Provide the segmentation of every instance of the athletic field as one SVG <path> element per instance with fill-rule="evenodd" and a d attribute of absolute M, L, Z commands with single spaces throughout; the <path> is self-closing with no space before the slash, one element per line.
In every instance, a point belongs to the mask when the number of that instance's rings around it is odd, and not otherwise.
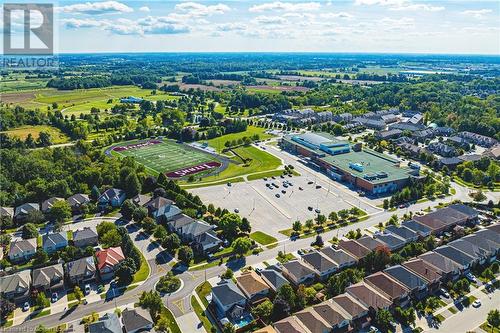
<path fill-rule="evenodd" d="M 137 162 L 144 165 L 146 169 L 155 174 L 179 171 L 179 175 L 172 175 L 172 177 L 180 177 L 209 169 L 203 167 L 204 163 L 213 162 L 209 164 L 212 168 L 218 162 L 216 158 L 211 155 L 172 141 L 164 140 L 143 140 L 124 143 L 114 146 L 108 150 L 112 155 L 119 156 L 129 156 L 134 157 Z"/>

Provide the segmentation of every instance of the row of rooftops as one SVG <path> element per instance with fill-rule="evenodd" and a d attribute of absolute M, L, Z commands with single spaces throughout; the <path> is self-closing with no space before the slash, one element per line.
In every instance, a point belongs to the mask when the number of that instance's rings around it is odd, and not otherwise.
<path fill-rule="evenodd" d="M 489 257 L 496 255 L 500 249 L 500 225 L 498 223 L 470 235 L 400 264 L 393 266 L 367 276 L 361 281 L 348 287 L 345 293 L 296 313 L 289 317 L 275 323 L 270 327 L 256 332 L 272 332 L 283 333 L 294 332 L 298 333 L 329 332 L 335 329 L 344 327 L 354 321 L 360 320 L 368 314 L 370 308 L 377 310 L 391 307 L 394 303 L 407 298 L 410 294 L 424 290 L 431 284 L 438 283 L 445 280 L 450 273 L 464 271 L 469 263 L 463 262 L 462 255 L 471 256 L 467 249 L 472 248 L 482 249 L 482 256 Z M 448 246 L 454 252 L 440 251 Z M 462 252 L 458 257 L 455 251 Z M 480 259 L 476 255 L 475 260 Z"/>

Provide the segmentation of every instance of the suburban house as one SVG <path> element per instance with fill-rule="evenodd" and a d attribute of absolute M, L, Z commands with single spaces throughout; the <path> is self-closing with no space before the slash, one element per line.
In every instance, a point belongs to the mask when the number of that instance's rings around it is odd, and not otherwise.
<path fill-rule="evenodd" d="M 477 246 L 483 250 L 487 253 L 490 262 L 493 262 L 496 258 L 497 254 L 500 253 L 500 245 L 493 241 L 489 239 L 482 237 L 481 237 L 474 234 L 473 235 L 469 235 L 462 238 L 463 241 L 466 241 L 472 244 Z"/>
<path fill-rule="evenodd" d="M 272 326 L 268 325 L 269 326 L 266 326 L 260 329 L 255 330 L 253 333 L 277 333 L 277 332 Z"/>
<path fill-rule="evenodd" d="M 0 218 L 6 218 L 10 220 L 12 220 L 14 216 L 14 208 L 12 207 L 0 207 Z"/>
<path fill-rule="evenodd" d="M 250 271 L 243 272 L 240 276 L 236 277 L 237 285 L 243 292 L 248 299 L 253 302 L 261 299 L 268 295 L 270 291 L 270 288 L 264 280 L 253 270 L 248 270 Z"/>
<path fill-rule="evenodd" d="M 404 226 L 399 226 L 399 227 L 392 225 L 390 225 L 385 227 L 385 231 L 390 233 L 401 239 L 402 239 L 407 243 L 416 241 L 418 239 L 419 235 L 418 233 Z"/>
<path fill-rule="evenodd" d="M 182 210 L 173 204 L 173 201 L 160 196 L 150 200 L 150 201 L 146 203 L 144 207 L 148 209 L 148 214 L 159 222 L 166 222 L 172 219 L 174 216 L 182 213 Z"/>
<path fill-rule="evenodd" d="M 30 260 L 36 253 L 37 245 L 37 241 L 36 237 L 31 239 L 21 240 L 15 240 L 11 242 L 8 256 L 10 261 L 16 263 Z"/>
<path fill-rule="evenodd" d="M 418 299 L 424 298 L 427 294 L 427 282 L 418 275 L 400 265 L 395 265 L 384 270 L 384 272 L 403 285 L 409 290 L 412 295 Z"/>
<path fill-rule="evenodd" d="M 247 299 L 240 289 L 236 285 L 235 283 L 230 280 L 221 280 L 217 285 L 212 288 L 212 300 L 215 306 L 216 311 L 219 318 L 230 317 L 237 318 L 241 316 L 244 312 L 247 304 Z"/>
<path fill-rule="evenodd" d="M 334 249 L 331 247 L 325 247 L 319 251 L 321 251 L 321 252 L 337 264 L 339 270 L 348 267 L 355 265 L 357 262 L 356 258 L 350 255 L 346 252 L 342 250 L 338 249 Z"/>
<path fill-rule="evenodd" d="M 432 231 L 433 230 L 425 225 L 419 223 L 414 220 L 409 220 L 404 222 L 401 225 L 413 231 L 418 234 L 422 237 L 426 237 L 430 235 L 431 235 Z"/>
<path fill-rule="evenodd" d="M 150 195 L 137 194 L 136 196 L 131 199 L 134 204 L 139 207 L 143 207 L 148 203 L 152 200 L 150 199 L 152 199 Z"/>
<path fill-rule="evenodd" d="M 3 297 L 12 301 L 16 303 L 21 303 L 25 301 L 29 298 L 31 282 L 31 275 L 30 270 L 24 270 L 10 275 L 8 275 L 0 278 L 0 292 Z"/>
<path fill-rule="evenodd" d="M 34 288 L 40 291 L 48 291 L 52 292 L 62 288 L 64 285 L 64 272 L 62 264 L 57 264 L 46 267 L 40 268 L 32 270 L 32 284 Z"/>
<path fill-rule="evenodd" d="M 438 268 L 434 266 L 419 258 L 415 258 L 417 259 L 412 259 L 402 264 L 405 268 L 415 273 L 427 281 L 429 290 L 432 292 L 439 288 L 440 282 L 443 276 L 443 272 Z"/>
<path fill-rule="evenodd" d="M 460 276 L 461 272 L 461 266 L 457 263 L 435 252 L 431 251 L 418 256 L 418 258 L 431 265 L 435 267 L 441 271 L 443 276 L 443 282 L 450 280 L 456 280 Z"/>
<path fill-rule="evenodd" d="M 387 246 L 386 245 L 386 244 L 376 239 L 369 236 L 365 235 L 356 240 L 357 243 L 367 248 L 371 251 L 373 251 L 378 248 Z"/>
<path fill-rule="evenodd" d="M 187 241 L 197 241 L 198 237 L 204 233 L 212 230 L 216 227 L 203 221 L 194 220 L 192 223 L 182 226 L 178 232 L 178 233 L 182 240 Z"/>
<path fill-rule="evenodd" d="M 356 320 L 361 319 L 368 314 L 368 308 L 364 304 L 360 302 L 355 298 L 347 293 L 343 293 L 343 294 L 336 296 L 332 298 L 332 302 L 337 305 L 345 311 L 351 316 L 351 320 Z"/>
<path fill-rule="evenodd" d="M 306 263 L 313 269 L 317 276 L 320 280 L 324 280 L 332 274 L 337 271 L 339 266 L 333 261 L 328 257 L 320 252 L 316 251 L 312 251 L 302 256 L 302 260 Z"/>
<path fill-rule="evenodd" d="M 217 236 L 213 230 L 215 226 L 202 221 L 195 220 L 183 214 L 177 214 L 166 224 L 169 230 L 178 234 L 183 241 L 191 242 L 194 249 L 202 253 L 206 253 L 217 249 L 222 241 Z"/>
<path fill-rule="evenodd" d="M 59 250 L 66 247 L 68 245 L 67 232 L 65 231 L 64 231 L 56 233 L 46 234 L 42 236 L 42 246 L 44 250 L 45 251 L 50 254 Z"/>
<path fill-rule="evenodd" d="M 213 230 L 209 230 L 209 231 L 202 234 L 197 237 L 194 245 L 196 250 L 201 253 L 208 253 L 217 250 L 222 242 L 217 236 L 215 232 Z"/>
<path fill-rule="evenodd" d="M 96 269 L 93 257 L 87 257 L 72 261 L 66 264 L 66 273 L 70 281 L 74 284 L 81 284 L 90 282 L 95 279 Z"/>
<path fill-rule="evenodd" d="M 363 258 L 367 256 L 371 251 L 367 248 L 365 247 L 353 240 L 340 240 L 338 246 L 338 247 L 357 259 L 358 261 Z"/>
<path fill-rule="evenodd" d="M 121 247 L 109 247 L 111 248 L 101 250 L 96 253 L 97 265 L 101 278 L 104 280 L 113 279 L 115 270 L 118 264 L 125 259 L 125 257 L 122 251 Z"/>
<path fill-rule="evenodd" d="M 288 284 L 289 284 L 289 282 L 281 273 L 274 269 L 264 269 L 259 272 L 262 278 L 266 283 L 275 292 L 280 289 L 283 285 Z"/>
<path fill-rule="evenodd" d="M 294 315 L 310 332 L 330 332 L 333 327 L 315 311 L 311 307 L 298 312 Z"/>
<path fill-rule="evenodd" d="M 431 229 L 434 234 L 439 234 L 457 225 L 464 225 L 468 223 L 474 223 L 477 219 L 478 215 L 477 211 L 463 204 L 454 204 L 447 207 L 439 209 L 435 211 L 422 216 L 415 216 L 413 220 Z"/>
<path fill-rule="evenodd" d="M 39 205 L 38 203 L 25 203 L 15 208 L 14 214 L 14 218 L 17 222 L 21 222 L 25 221 L 28 216 L 29 212 L 36 211 L 40 210 Z"/>
<path fill-rule="evenodd" d="M 339 329 L 348 326 L 352 317 L 346 311 L 331 300 L 328 300 L 313 306 L 312 309 L 333 329 Z"/>
<path fill-rule="evenodd" d="M 373 287 L 393 303 L 403 307 L 407 305 L 409 300 L 409 290 L 404 286 L 386 274 L 382 272 L 377 272 L 370 275 L 363 280 L 372 287 Z"/>
<path fill-rule="evenodd" d="M 122 313 L 122 320 L 124 328 L 125 333 L 135 333 L 148 331 L 153 329 L 154 323 L 148 310 L 139 307 L 132 309 L 125 309 Z"/>
<path fill-rule="evenodd" d="M 305 264 L 298 260 L 293 260 L 282 264 L 283 268 L 282 272 L 285 277 L 297 286 L 300 284 L 311 284 L 314 280 L 315 276 L 315 272 Z"/>
<path fill-rule="evenodd" d="M 346 292 L 356 299 L 364 304 L 368 308 L 377 311 L 381 309 L 388 309 L 392 305 L 391 301 L 387 298 L 381 293 L 374 288 L 367 284 L 363 281 L 357 283 L 346 288 Z"/>
<path fill-rule="evenodd" d="M 97 232 L 92 229 L 88 227 L 84 227 L 83 229 L 80 229 L 73 232 L 73 242 L 76 247 L 81 247 L 94 246 L 98 244 L 98 236 Z"/>
<path fill-rule="evenodd" d="M 447 244 L 447 245 L 467 254 L 474 258 L 474 263 L 485 264 L 489 259 L 491 254 L 480 247 L 463 239 L 458 239 L 451 242 Z"/>
<path fill-rule="evenodd" d="M 482 237 L 496 243 L 500 248 L 500 235 L 498 232 L 492 231 L 495 229 L 490 229 L 486 228 L 476 232 L 475 235 Z"/>
<path fill-rule="evenodd" d="M 406 243 L 405 240 L 391 233 L 385 231 L 385 230 L 382 232 L 378 232 L 374 234 L 374 237 L 382 242 L 392 251 L 402 248 Z"/>
<path fill-rule="evenodd" d="M 48 213 L 53 205 L 55 203 L 58 201 L 65 201 L 63 200 L 65 199 L 56 197 L 52 197 L 42 202 L 41 207 L 41 211 L 44 213 Z"/>
<path fill-rule="evenodd" d="M 101 194 L 97 200 L 98 205 L 102 207 L 103 206 L 120 207 L 125 199 L 126 199 L 126 194 L 124 190 L 114 188 L 110 188 L 105 191 L 105 192 Z"/>
<path fill-rule="evenodd" d="M 434 249 L 434 253 L 435 252 L 444 256 L 451 260 L 452 260 L 460 265 L 463 271 L 467 271 L 471 268 L 475 261 L 475 259 L 472 255 L 462 252 L 462 251 L 448 245 L 444 245 Z"/>
<path fill-rule="evenodd" d="M 179 214 L 175 216 L 167 223 L 167 229 L 168 227 L 169 231 L 174 232 L 178 234 L 182 228 L 183 227 L 194 222 L 194 219 L 184 214 Z"/>
<path fill-rule="evenodd" d="M 102 316 L 99 320 L 88 325 L 88 333 L 123 333 L 122 328 L 119 317 L 114 313 L 107 313 Z"/>
<path fill-rule="evenodd" d="M 275 323 L 274 326 L 275 330 L 279 333 L 312 333 L 309 329 L 305 327 L 305 326 L 298 318 L 294 316 L 290 316 Z"/>
<path fill-rule="evenodd" d="M 85 194 L 77 193 L 67 198 L 66 200 L 70 206 L 74 213 L 80 211 L 81 207 L 84 205 L 88 204 L 90 201 L 89 196 Z"/>

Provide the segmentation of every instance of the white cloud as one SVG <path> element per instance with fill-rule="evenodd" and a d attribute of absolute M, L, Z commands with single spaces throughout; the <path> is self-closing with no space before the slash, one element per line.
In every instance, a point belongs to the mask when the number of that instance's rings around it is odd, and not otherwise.
<path fill-rule="evenodd" d="M 427 4 L 419 3 L 414 3 L 410 0 L 355 0 L 355 5 L 362 5 L 371 6 L 375 5 L 380 6 L 387 6 L 390 10 L 399 11 L 427 11 L 434 12 L 441 11 L 445 9 L 443 6 L 435 6 Z"/>
<path fill-rule="evenodd" d="M 408 0 L 355 0 L 355 5 L 371 5 L 390 6 L 400 6 L 408 2 Z"/>
<path fill-rule="evenodd" d="M 103 25 L 103 21 L 99 21 L 91 19 L 79 19 L 72 18 L 68 19 L 63 19 L 62 21 L 65 27 L 69 29 L 87 28 L 100 27 Z"/>
<path fill-rule="evenodd" d="M 466 10 L 462 12 L 461 13 L 461 14 L 474 17 L 474 18 L 479 19 L 483 18 L 486 14 L 488 14 L 492 12 L 492 10 L 488 9 L 482 9 L 478 10 Z"/>
<path fill-rule="evenodd" d="M 70 5 L 56 8 L 57 12 L 72 13 L 78 13 L 92 15 L 109 14 L 122 13 L 126 13 L 133 12 L 132 8 L 122 3 L 115 1 L 107 1 L 103 2 L 89 2 L 77 4 Z"/>
<path fill-rule="evenodd" d="M 350 14 L 345 12 L 333 13 L 329 12 L 331 13 L 326 13 L 320 14 L 321 19 L 322 18 L 329 19 L 339 18 L 348 19 L 352 19 L 354 16 Z"/>
<path fill-rule="evenodd" d="M 276 11 L 298 12 L 305 11 L 313 11 L 318 10 L 321 6 L 321 4 L 317 2 L 292 3 L 286 3 L 277 1 L 275 2 L 267 3 L 253 6 L 249 8 L 250 12 Z"/>
<path fill-rule="evenodd" d="M 412 18 L 403 17 L 398 19 L 388 18 L 390 17 L 386 17 L 381 20 L 380 19 L 380 24 L 384 26 L 386 30 L 401 30 L 410 28 L 414 26 L 414 19 Z"/>
<path fill-rule="evenodd" d="M 139 11 L 144 12 L 150 12 L 150 8 L 147 6 L 142 6 L 144 7 L 140 7 L 139 10 Z"/>
<path fill-rule="evenodd" d="M 285 17 L 275 16 L 257 16 L 253 21 L 257 24 L 268 24 L 266 25 L 273 24 L 284 24 L 288 23 L 287 19 L 283 18 Z"/>
<path fill-rule="evenodd" d="M 441 6 L 434 6 L 426 4 L 409 4 L 407 5 L 402 5 L 390 8 L 390 10 L 397 11 L 425 11 L 434 12 L 441 11 L 445 9 L 445 7 Z"/>
<path fill-rule="evenodd" d="M 220 32 L 238 31 L 242 31 L 248 28 L 247 27 L 245 24 L 239 23 L 223 23 L 225 24 L 220 24 L 216 26 L 216 30 Z"/>
<path fill-rule="evenodd" d="M 230 7 L 224 4 L 208 5 L 204 5 L 199 3 L 191 2 L 183 2 L 175 6 L 175 9 L 186 14 L 186 15 L 194 17 L 208 16 L 218 14 L 223 14 L 231 10 Z"/>

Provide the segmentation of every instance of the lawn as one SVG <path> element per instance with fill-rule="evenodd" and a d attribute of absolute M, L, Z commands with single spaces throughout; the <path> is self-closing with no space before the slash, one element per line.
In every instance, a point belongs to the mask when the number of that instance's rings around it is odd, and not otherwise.
<path fill-rule="evenodd" d="M 16 128 L 6 131 L 0 133 L 4 133 L 9 136 L 14 137 L 20 138 L 21 140 L 25 140 L 30 133 L 35 141 L 38 139 L 40 132 L 45 132 L 49 134 L 51 138 L 53 144 L 65 143 L 69 141 L 69 138 L 57 128 L 51 126 L 45 125 L 39 125 L 35 126 L 25 126 Z"/>
<path fill-rule="evenodd" d="M 272 135 L 265 133 L 266 129 L 264 128 L 256 127 L 252 126 L 248 126 L 246 131 L 243 132 L 227 134 L 216 138 L 211 139 L 207 141 L 210 146 L 214 148 L 219 152 L 220 152 L 225 148 L 224 144 L 228 141 L 236 140 L 241 139 L 244 137 L 250 137 L 258 133 L 260 140 L 264 140 L 273 137 Z"/>
<path fill-rule="evenodd" d="M 249 237 L 262 245 L 266 245 L 270 244 L 278 242 L 277 241 L 277 239 L 265 233 L 260 231 L 257 231 L 250 234 Z"/>
<path fill-rule="evenodd" d="M 167 318 L 168 324 L 169 322 L 170 333 L 182 333 L 171 311 L 164 306 L 162 306 L 161 312 L 160 316 Z"/>
<path fill-rule="evenodd" d="M 148 275 L 149 277 L 150 270 L 149 266 L 143 254 L 139 251 L 139 252 L 141 256 L 141 265 L 139 269 L 134 275 L 133 279 L 131 283 L 136 283 L 141 282 L 147 279 Z"/>
<path fill-rule="evenodd" d="M 196 289 L 195 289 L 199 297 L 203 303 L 205 307 L 208 307 L 208 300 L 207 302 L 206 297 L 211 291 L 212 287 L 209 282 L 205 281 L 205 282 L 196 287 Z"/>
<path fill-rule="evenodd" d="M 191 305 L 194 311 L 202 323 L 206 331 L 207 332 L 211 332 L 212 330 L 213 325 L 212 324 L 208 318 L 205 311 L 202 308 L 199 303 L 196 299 L 195 296 L 191 296 Z"/>
<path fill-rule="evenodd" d="M 487 322 L 485 322 L 479 326 L 484 331 L 488 333 L 500 333 L 500 327 L 494 327 L 490 326 Z"/>
<path fill-rule="evenodd" d="M 133 141 L 123 142 L 117 145 L 111 150 L 111 154 L 115 156 L 132 157 L 139 163 L 144 165 L 152 174 L 157 175 L 164 172 L 174 171 L 185 168 L 216 160 L 212 155 L 205 153 L 182 144 L 169 140 L 164 140 L 160 143 L 118 151 L 118 147 L 122 147 L 140 142 L 142 141 Z"/>

